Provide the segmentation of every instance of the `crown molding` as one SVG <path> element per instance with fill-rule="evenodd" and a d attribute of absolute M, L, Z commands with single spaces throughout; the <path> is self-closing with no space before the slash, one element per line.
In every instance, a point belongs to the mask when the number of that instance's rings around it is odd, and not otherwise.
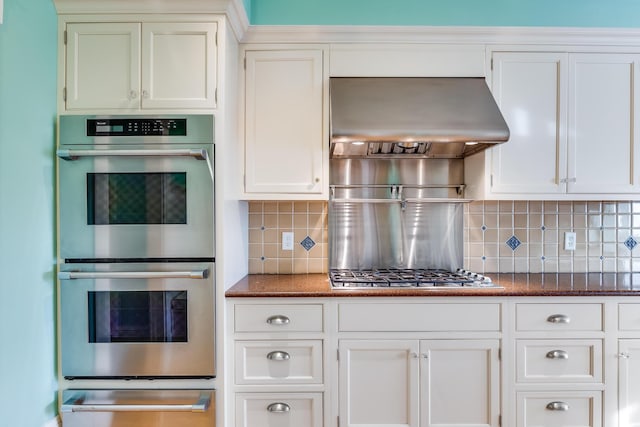
<path fill-rule="evenodd" d="M 249 26 L 249 21 L 242 0 L 182 0 L 178 1 L 172 0 L 54 0 L 54 4 L 59 15 L 73 15 L 80 14 L 84 15 L 107 14 L 205 14 L 224 14 L 237 38 L 241 39 Z"/>
<path fill-rule="evenodd" d="M 494 44 L 574 45 L 597 46 L 611 45 L 620 46 L 640 46 L 640 29 L 549 27 L 448 27 L 418 26 L 259 26 L 251 25 L 247 30 L 241 40 L 242 43 L 405 43 Z"/>

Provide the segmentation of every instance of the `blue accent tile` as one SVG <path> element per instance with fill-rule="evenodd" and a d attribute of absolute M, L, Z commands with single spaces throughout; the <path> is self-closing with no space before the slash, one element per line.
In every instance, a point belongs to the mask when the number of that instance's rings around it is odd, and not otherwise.
<path fill-rule="evenodd" d="M 299 243 L 308 251 L 316 244 L 308 235 L 304 240 Z"/>
<path fill-rule="evenodd" d="M 511 249 L 515 251 L 521 244 L 521 242 L 514 234 L 506 243 Z"/>
<path fill-rule="evenodd" d="M 264 261 L 265 259 L 265 258 L 263 255 L 260 259 L 262 260 L 260 261 Z"/>
<path fill-rule="evenodd" d="M 543 261 L 547 258 L 545 256 L 541 256 L 541 260 Z"/>
<path fill-rule="evenodd" d="M 483 256 L 480 258 L 484 261 L 487 259 L 485 258 L 487 257 Z"/>
<path fill-rule="evenodd" d="M 634 249 L 638 244 L 638 243 L 631 235 L 624 243 L 624 244 L 630 251 Z"/>
<path fill-rule="evenodd" d="M 543 226 L 541 226 L 541 230 L 544 230 L 542 231 L 546 230 L 546 228 L 543 224 Z"/>
<path fill-rule="evenodd" d="M 604 256 L 600 256 L 599 259 L 602 260 L 604 259 Z"/>
<path fill-rule="evenodd" d="M 488 228 L 484 225 L 482 225 L 481 230 L 484 231 Z"/>

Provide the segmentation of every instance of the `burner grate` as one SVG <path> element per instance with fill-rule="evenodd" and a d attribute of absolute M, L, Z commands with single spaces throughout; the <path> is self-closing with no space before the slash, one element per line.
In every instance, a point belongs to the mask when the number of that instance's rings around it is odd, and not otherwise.
<path fill-rule="evenodd" d="M 455 272 L 437 269 L 386 269 L 364 270 L 335 269 L 330 271 L 330 278 L 334 288 L 361 288 L 384 287 L 395 288 L 402 287 L 429 288 L 498 287 L 487 277 L 460 269 Z"/>

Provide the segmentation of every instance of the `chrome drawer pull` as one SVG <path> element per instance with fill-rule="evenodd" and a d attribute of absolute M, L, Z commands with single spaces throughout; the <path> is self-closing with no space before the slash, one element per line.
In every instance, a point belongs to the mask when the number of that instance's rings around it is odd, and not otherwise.
<path fill-rule="evenodd" d="M 552 350 L 554 351 L 550 351 L 546 354 L 546 358 L 551 359 L 568 359 L 569 357 L 568 352 L 563 350 Z"/>
<path fill-rule="evenodd" d="M 285 325 L 290 323 L 290 319 L 286 316 L 282 315 L 273 315 L 275 316 L 271 316 L 265 321 L 269 324 L 274 325 Z"/>
<path fill-rule="evenodd" d="M 556 314 L 549 316 L 546 320 L 551 323 L 562 324 L 566 324 L 570 323 L 570 319 L 568 316 L 561 314 Z"/>
<path fill-rule="evenodd" d="M 291 408 L 288 404 L 279 402 L 277 402 L 271 404 L 267 406 L 267 410 L 270 412 L 275 413 L 285 413 L 289 412 Z"/>
<path fill-rule="evenodd" d="M 270 360 L 277 361 L 285 361 L 290 359 L 290 357 L 289 353 L 282 351 L 273 351 L 269 353 L 268 353 L 266 357 Z"/>
<path fill-rule="evenodd" d="M 546 409 L 548 410 L 557 411 L 567 411 L 569 410 L 569 406 L 567 403 L 559 401 L 554 401 L 556 402 L 551 402 L 546 405 Z"/>

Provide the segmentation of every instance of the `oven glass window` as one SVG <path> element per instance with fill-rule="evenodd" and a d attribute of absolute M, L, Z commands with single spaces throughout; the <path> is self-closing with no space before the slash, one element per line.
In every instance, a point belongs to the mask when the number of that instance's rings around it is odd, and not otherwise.
<path fill-rule="evenodd" d="M 171 172 L 169 173 L 87 173 L 87 225 L 124 224 L 186 224 L 187 217 L 186 208 L 186 172 Z"/>
<path fill-rule="evenodd" d="M 88 293 L 89 342 L 93 343 L 140 342 L 187 342 L 187 291 L 93 291 Z"/>

